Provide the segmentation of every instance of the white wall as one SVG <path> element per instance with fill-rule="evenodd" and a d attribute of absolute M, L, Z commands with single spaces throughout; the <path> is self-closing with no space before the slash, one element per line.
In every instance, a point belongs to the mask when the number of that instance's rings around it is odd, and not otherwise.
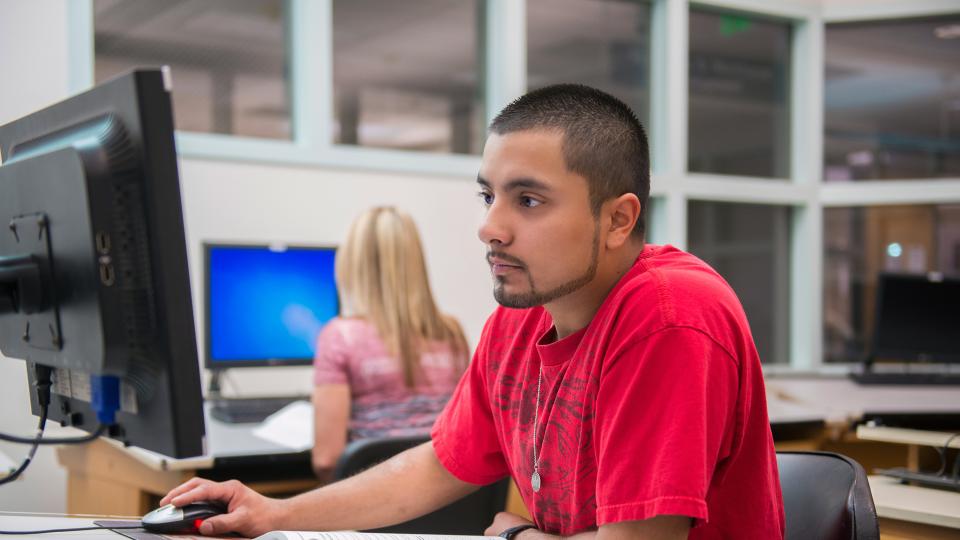
<path fill-rule="evenodd" d="M 327 169 L 283 167 L 191 160 L 180 163 L 196 318 L 200 318 L 202 265 L 201 242 L 206 241 L 284 241 L 292 243 L 339 244 L 354 216 L 367 207 L 380 204 L 394 204 L 410 212 L 421 229 L 434 295 L 442 309 L 458 317 L 464 325 L 471 343 L 475 344 L 486 316 L 493 308 L 489 274 L 483 259 L 484 250 L 475 233 L 481 211 L 472 179 L 416 176 Z M 290 390 L 309 391 L 309 368 L 233 370 L 228 378 L 245 393 L 273 393 Z M 227 383 L 225 391 L 235 390 Z"/>
<path fill-rule="evenodd" d="M 0 124 L 65 97 L 68 91 L 67 54 L 67 21 L 64 7 L 58 2 L 21 2 L 5 0 L 0 5 L 0 117 Z M 61 512 L 65 510 L 65 476 L 58 466 L 52 448 L 41 448 L 31 466 L 19 481 L 0 487 L 0 510 L 44 511 Z M 0 417 L 0 431 L 5 433 L 32 434 L 37 420 L 29 413 L 24 362 L 0 358 L 0 401 L 3 413 Z M 0 442 L 0 451 L 18 463 L 26 455 L 26 447 Z"/>
<path fill-rule="evenodd" d="M 201 242 L 206 241 L 277 241 L 312 244 L 339 244 L 351 219 L 362 210 L 375 204 L 395 204 L 411 213 L 421 228 L 435 295 L 442 309 L 460 318 L 471 342 L 475 344 L 485 318 L 494 306 L 482 247 L 475 234 L 480 211 L 472 178 L 402 175 L 365 172 L 361 169 L 340 170 L 195 160 L 182 160 L 180 171 L 196 320 L 200 321 Z M 0 125 L 68 96 L 67 2 L 31 2 L 0 0 L 0 113 Z M 65 473 L 57 466 L 52 448 L 43 448 L 21 481 L 0 488 L 0 511 L 65 512 Z M 0 432 L 31 434 L 36 420 L 29 414 L 23 361 L 0 358 L 0 399 L 3 405 Z M 249 394 L 310 390 L 309 368 L 280 369 L 230 376 L 236 388 Z M 18 462 L 25 453 L 25 448 L 0 443 L 0 450 Z"/>

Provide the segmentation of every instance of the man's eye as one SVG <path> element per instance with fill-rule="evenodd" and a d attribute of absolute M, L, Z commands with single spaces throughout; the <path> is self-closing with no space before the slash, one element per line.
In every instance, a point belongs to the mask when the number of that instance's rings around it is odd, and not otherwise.
<path fill-rule="evenodd" d="M 543 203 L 542 202 L 533 198 L 529 197 L 520 197 L 520 203 L 522 206 L 531 208 L 538 206 Z"/>
<path fill-rule="evenodd" d="M 493 198 L 492 194 L 485 192 L 480 192 L 479 191 L 478 196 L 481 200 L 483 204 L 488 205 L 492 204 L 493 200 Z"/>

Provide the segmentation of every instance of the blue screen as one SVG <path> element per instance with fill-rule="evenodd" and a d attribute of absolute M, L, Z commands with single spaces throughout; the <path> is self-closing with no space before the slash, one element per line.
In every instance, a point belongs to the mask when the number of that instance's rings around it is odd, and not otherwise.
<path fill-rule="evenodd" d="M 207 290 L 208 348 L 211 362 L 255 362 L 269 360 L 305 360 L 313 357 L 317 335 L 324 324 L 338 313 L 338 298 L 334 275 L 335 250 L 319 248 L 288 248 L 281 251 L 263 247 L 235 246 L 208 246 Z"/>

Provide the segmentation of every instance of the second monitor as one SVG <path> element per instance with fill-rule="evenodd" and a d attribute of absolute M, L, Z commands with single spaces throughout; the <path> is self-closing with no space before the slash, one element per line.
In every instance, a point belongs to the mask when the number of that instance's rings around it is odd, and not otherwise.
<path fill-rule="evenodd" d="M 335 248 L 298 246 L 209 243 L 204 245 L 205 257 L 205 364 L 214 374 L 210 396 L 215 401 L 214 416 L 227 421 L 258 421 L 296 396 L 235 400 L 219 399 L 219 374 L 227 368 L 304 365 L 312 364 L 318 334 L 327 321 L 339 314 L 339 302 L 334 273 Z"/>

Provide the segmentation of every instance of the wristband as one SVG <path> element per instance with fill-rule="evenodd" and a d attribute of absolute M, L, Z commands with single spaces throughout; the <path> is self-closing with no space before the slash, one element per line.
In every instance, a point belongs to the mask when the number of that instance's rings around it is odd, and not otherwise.
<path fill-rule="evenodd" d="M 528 523 L 508 528 L 500 533 L 499 536 L 505 539 L 509 540 L 513 540 L 523 531 L 529 529 L 535 529 L 536 525 Z"/>

